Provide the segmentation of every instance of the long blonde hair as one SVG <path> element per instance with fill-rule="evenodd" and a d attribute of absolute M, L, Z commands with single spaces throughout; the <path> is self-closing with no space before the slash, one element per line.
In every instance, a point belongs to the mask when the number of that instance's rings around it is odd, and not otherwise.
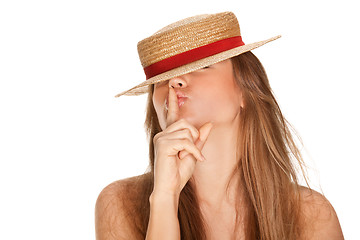
<path fill-rule="evenodd" d="M 266 73 L 261 63 L 253 53 L 247 52 L 231 59 L 233 66 L 235 79 L 243 94 L 244 106 L 241 110 L 237 153 L 239 157 L 238 165 L 234 173 L 240 177 L 240 189 L 242 189 L 242 204 L 246 206 L 246 212 L 242 212 L 245 225 L 246 239 L 286 240 L 298 239 L 301 233 L 300 224 L 300 186 L 297 175 L 299 170 L 304 175 L 303 162 L 300 152 L 295 144 L 288 124 L 283 116 L 270 87 Z M 137 197 L 133 199 L 132 204 L 128 209 L 129 217 L 133 218 L 133 229 L 140 239 L 145 238 L 150 208 L 148 200 L 153 188 L 154 160 L 154 147 L 152 139 L 158 132 L 162 131 L 152 101 L 153 85 L 149 85 L 149 90 L 145 126 L 149 142 L 149 151 L 150 167 L 149 172 L 142 176 L 136 184 Z M 187 240 L 194 239 L 206 239 L 205 226 L 195 192 L 195 186 L 189 181 L 181 192 L 179 203 L 178 215 L 181 232 L 181 239 Z"/>

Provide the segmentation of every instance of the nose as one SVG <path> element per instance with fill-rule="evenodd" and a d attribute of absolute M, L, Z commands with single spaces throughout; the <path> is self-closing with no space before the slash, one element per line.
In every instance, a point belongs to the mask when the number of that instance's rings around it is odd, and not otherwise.
<path fill-rule="evenodd" d="M 187 87 L 187 83 L 185 79 L 181 76 L 177 77 L 176 77 L 169 80 L 169 86 L 173 87 L 174 88 L 185 88 Z"/>

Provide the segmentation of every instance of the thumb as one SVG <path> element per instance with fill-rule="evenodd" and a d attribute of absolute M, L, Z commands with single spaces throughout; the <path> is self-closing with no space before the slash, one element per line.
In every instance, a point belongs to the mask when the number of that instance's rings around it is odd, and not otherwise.
<path fill-rule="evenodd" d="M 206 123 L 200 127 L 199 132 L 199 137 L 195 144 L 200 150 L 203 148 L 213 126 L 214 125 L 210 122 Z"/>

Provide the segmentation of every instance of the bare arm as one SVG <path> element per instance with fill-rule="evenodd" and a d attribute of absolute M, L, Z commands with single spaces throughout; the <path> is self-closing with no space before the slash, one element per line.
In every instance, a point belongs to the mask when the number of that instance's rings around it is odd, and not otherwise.
<path fill-rule="evenodd" d="M 147 240 L 158 239 L 180 239 L 180 230 L 179 223 L 177 215 L 178 211 L 178 204 L 179 196 L 159 193 L 154 193 L 154 191 L 150 197 L 150 215 L 147 233 L 146 238 Z"/>

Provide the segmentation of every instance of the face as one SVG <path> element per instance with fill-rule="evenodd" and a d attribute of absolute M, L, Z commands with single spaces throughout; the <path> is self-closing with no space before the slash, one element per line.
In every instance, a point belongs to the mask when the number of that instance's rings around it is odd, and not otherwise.
<path fill-rule="evenodd" d="M 162 131 L 166 128 L 167 102 L 169 91 L 169 85 L 173 86 L 178 96 L 187 96 L 184 98 L 178 98 L 179 102 L 179 118 L 184 118 L 198 129 L 207 122 L 211 122 L 214 124 L 225 124 L 233 122 L 239 114 L 242 106 L 242 97 L 240 89 L 236 83 L 234 77 L 232 64 L 230 59 L 214 64 L 210 66 L 166 81 L 154 84 L 153 101 Z"/>

